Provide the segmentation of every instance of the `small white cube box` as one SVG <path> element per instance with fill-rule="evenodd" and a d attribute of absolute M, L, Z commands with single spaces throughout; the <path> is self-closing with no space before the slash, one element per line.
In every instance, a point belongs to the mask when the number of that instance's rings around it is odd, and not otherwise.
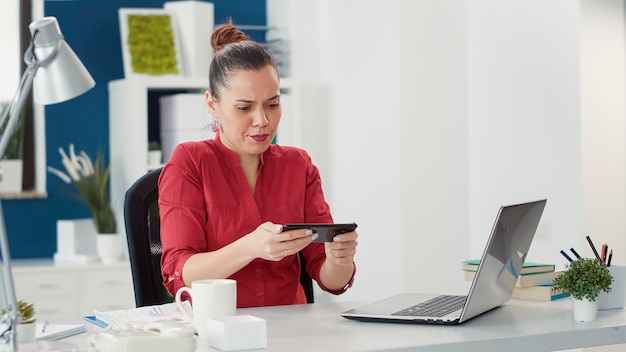
<path fill-rule="evenodd" d="M 162 158 L 162 162 L 167 162 L 174 148 L 179 144 L 186 141 L 198 141 L 213 138 L 215 135 L 210 126 L 213 122 L 212 116 L 210 115 L 206 106 L 204 94 L 200 93 L 182 93 L 164 96 L 159 99 L 160 109 L 160 128 L 161 144 L 163 153 Z"/>
<path fill-rule="evenodd" d="M 231 351 L 255 349 L 265 349 L 267 346 L 267 339 L 266 322 L 264 319 L 249 315 L 237 315 L 233 316 L 210 318 L 207 319 L 208 341 L 210 345 L 223 351 Z"/>

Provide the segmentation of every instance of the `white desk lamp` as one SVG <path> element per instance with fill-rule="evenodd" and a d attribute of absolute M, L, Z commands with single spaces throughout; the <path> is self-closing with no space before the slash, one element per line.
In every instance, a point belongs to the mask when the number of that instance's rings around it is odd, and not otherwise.
<path fill-rule="evenodd" d="M 95 81 L 69 46 L 65 41 L 55 17 L 45 17 L 30 24 L 29 28 L 32 36 L 31 42 L 24 56 L 24 60 L 27 66 L 19 84 L 18 89 L 5 114 L 1 117 L 0 126 L 4 126 L 0 140 L 0 160 L 4 157 L 8 143 L 13 133 L 29 91 L 34 85 L 34 102 L 41 104 L 52 104 L 66 101 L 84 93 L 95 86 Z M 18 351 L 16 328 L 21 319 L 18 309 L 10 262 L 10 253 L 2 207 L 0 201 L 0 250 L 2 270 L 2 288 L 6 297 L 7 307 L 0 307 L 8 312 L 0 317 L 0 326 L 4 325 L 9 328 L 5 331 L 0 331 L 0 343 L 8 345 L 8 351 Z"/>

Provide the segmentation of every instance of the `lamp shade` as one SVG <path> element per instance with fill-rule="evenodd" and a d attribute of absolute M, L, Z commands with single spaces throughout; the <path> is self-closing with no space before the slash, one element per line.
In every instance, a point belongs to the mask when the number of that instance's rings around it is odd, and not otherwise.
<path fill-rule="evenodd" d="M 45 17 L 30 24 L 29 28 L 33 39 L 33 49 L 32 54 L 38 66 L 33 82 L 34 102 L 41 104 L 53 104 L 68 100 L 80 95 L 95 86 L 94 80 L 75 53 L 65 41 L 55 17 Z"/>

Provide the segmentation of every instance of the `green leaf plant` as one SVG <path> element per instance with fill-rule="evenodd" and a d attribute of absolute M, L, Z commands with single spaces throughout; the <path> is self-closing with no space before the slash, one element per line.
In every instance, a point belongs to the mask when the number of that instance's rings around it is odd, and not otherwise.
<path fill-rule="evenodd" d="M 22 300 L 17 301 L 19 313 L 20 311 L 21 319 L 20 324 L 27 324 L 32 323 L 36 321 L 35 317 L 35 313 L 34 305 Z M 0 315 L 4 315 L 12 309 L 10 307 L 6 310 L 0 311 Z"/>
<path fill-rule="evenodd" d="M 564 293 L 569 293 L 573 298 L 579 300 L 586 299 L 590 301 L 595 301 L 601 291 L 610 292 L 612 283 L 614 279 L 609 271 L 601 261 L 595 258 L 578 258 L 570 263 L 565 271 L 558 276 L 553 281 L 553 290 L 562 289 Z"/>
<path fill-rule="evenodd" d="M 66 183 L 73 185 L 78 192 L 78 199 L 84 202 L 87 206 L 91 213 L 96 229 L 99 234 L 116 234 L 117 226 L 115 217 L 108 194 L 107 187 L 110 171 L 110 166 L 105 166 L 104 154 L 100 153 L 98 154 L 95 162 L 83 151 L 77 154 L 74 149 L 74 145 L 70 144 L 67 154 L 62 148 L 59 148 L 59 152 L 62 158 L 61 161 L 65 168 L 65 172 L 52 167 L 48 167 L 48 171 L 54 174 Z"/>

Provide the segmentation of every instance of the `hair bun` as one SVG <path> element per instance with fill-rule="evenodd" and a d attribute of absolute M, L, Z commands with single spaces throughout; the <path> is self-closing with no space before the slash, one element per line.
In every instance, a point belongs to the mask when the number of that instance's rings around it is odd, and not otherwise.
<path fill-rule="evenodd" d="M 211 44 L 216 53 L 228 44 L 249 40 L 249 37 L 243 33 L 243 32 L 233 25 L 232 20 L 229 20 L 228 23 L 222 24 L 217 27 L 214 31 L 211 37 Z"/>

